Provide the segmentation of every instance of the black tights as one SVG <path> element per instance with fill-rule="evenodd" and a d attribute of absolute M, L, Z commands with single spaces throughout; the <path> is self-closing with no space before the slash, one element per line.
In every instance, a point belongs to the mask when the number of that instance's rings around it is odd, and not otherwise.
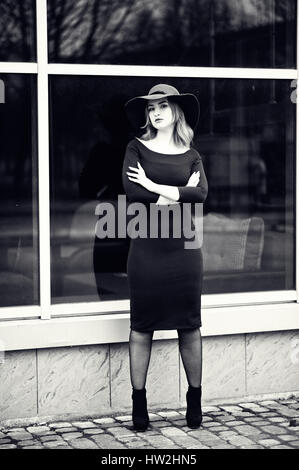
<path fill-rule="evenodd" d="M 179 350 L 181 355 L 189 386 L 198 387 L 201 385 L 202 375 L 202 345 L 200 329 L 196 328 L 194 329 L 178 329 Z M 130 333 L 129 344 L 130 370 L 131 383 L 133 388 L 138 389 L 142 389 L 145 387 L 151 352 L 153 332 L 141 332 L 131 329 Z M 163 369 L 163 364 L 161 366 Z"/>

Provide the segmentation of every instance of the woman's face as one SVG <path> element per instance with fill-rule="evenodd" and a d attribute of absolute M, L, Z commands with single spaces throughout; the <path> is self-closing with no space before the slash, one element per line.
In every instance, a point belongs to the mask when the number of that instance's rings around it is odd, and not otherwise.
<path fill-rule="evenodd" d="M 174 116 L 171 108 L 167 99 L 168 98 L 161 98 L 163 99 L 153 100 L 149 101 L 148 106 L 148 112 L 150 121 L 153 127 L 158 130 L 166 128 L 170 126 L 173 126 L 174 122 Z"/>

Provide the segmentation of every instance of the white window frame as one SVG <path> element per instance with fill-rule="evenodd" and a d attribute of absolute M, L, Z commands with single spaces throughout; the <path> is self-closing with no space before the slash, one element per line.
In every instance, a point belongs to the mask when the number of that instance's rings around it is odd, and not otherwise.
<path fill-rule="evenodd" d="M 0 62 L 0 73 L 8 73 L 33 74 L 37 76 L 38 122 L 39 222 L 40 302 L 40 306 L 0 307 L 0 339 L 6 350 L 14 350 L 90 344 L 111 343 L 128 341 L 129 331 L 129 300 L 51 304 L 50 233 L 49 162 L 49 123 L 48 78 L 52 75 L 138 76 L 214 78 L 269 79 L 286 79 L 293 80 L 298 78 L 299 48 L 298 34 L 299 16 L 297 7 L 297 69 L 202 67 L 149 66 L 131 66 L 76 64 L 58 64 L 48 63 L 47 31 L 47 0 L 36 0 L 37 56 L 37 63 L 18 63 Z M 202 336 L 208 336 L 299 329 L 299 249 L 296 249 L 296 289 L 292 290 L 202 295 Z M 296 105 L 296 183 L 299 179 L 299 126 L 298 103 Z M 176 330 L 155 332 L 155 339 L 177 338 Z M 296 184 L 296 217 L 299 221 L 299 190 Z M 298 247 L 299 233 L 298 224 L 296 224 L 296 247 Z"/>

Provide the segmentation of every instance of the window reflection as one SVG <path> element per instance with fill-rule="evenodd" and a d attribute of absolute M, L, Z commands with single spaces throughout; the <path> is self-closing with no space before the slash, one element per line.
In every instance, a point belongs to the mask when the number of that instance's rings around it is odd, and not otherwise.
<path fill-rule="evenodd" d="M 295 0 L 199 0 L 120 0 L 75 0 L 48 0 L 49 38 L 49 62 L 162 65 L 261 67 L 285 67 L 294 68 L 296 53 L 295 49 L 296 37 L 295 29 L 296 7 Z"/>
<path fill-rule="evenodd" d="M 0 5 L 0 61 L 21 62 L 32 61 L 30 62 L 36 61 L 36 43 L 35 32 L 36 28 L 35 15 L 35 0 L 1 0 Z"/>
<path fill-rule="evenodd" d="M 0 78 L 5 87 L 5 102 L 0 105 L 0 177 L 1 181 L 0 188 L 1 195 L 0 200 L 1 221 L 0 242 L 1 258 L 0 267 L 0 306 L 10 306 L 36 304 L 39 302 L 38 275 L 37 178 L 36 120 L 36 78 L 26 75 L 11 75 L 1 74 Z"/>
<path fill-rule="evenodd" d="M 179 79 L 159 78 L 159 82 L 169 83 L 181 90 L 197 94 L 201 103 L 201 114 L 198 133 L 194 145 L 202 155 L 209 184 L 209 194 L 204 206 L 204 278 L 203 293 L 238 292 L 294 288 L 294 215 L 295 107 L 290 98 L 292 91 L 289 80 L 260 80 L 258 84 L 251 80 L 213 79 Z M 118 195 L 124 194 L 121 181 L 121 171 L 126 144 L 132 137 L 124 114 L 123 103 L 131 97 L 141 94 L 158 81 L 152 78 L 112 77 L 69 77 L 57 76 L 50 79 L 51 111 L 51 180 L 52 286 L 53 302 L 125 299 L 129 298 L 126 274 L 126 265 L 129 239 L 120 238 L 98 239 L 95 235 L 96 221 L 95 208 L 99 202 L 111 202 L 117 210 Z"/>

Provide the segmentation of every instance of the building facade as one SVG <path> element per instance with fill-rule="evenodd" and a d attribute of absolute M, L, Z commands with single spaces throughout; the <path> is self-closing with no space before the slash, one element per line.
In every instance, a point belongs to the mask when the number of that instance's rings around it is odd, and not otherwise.
<path fill-rule="evenodd" d="M 126 271 L 129 237 L 119 230 L 121 210 L 126 216 L 121 171 L 126 145 L 133 136 L 124 113 L 124 103 L 158 83 L 168 83 L 183 91 L 197 94 L 202 112 L 193 144 L 202 157 L 209 184 L 209 195 L 202 208 L 204 279 L 202 297 L 203 374 L 203 400 L 207 403 L 299 394 L 299 343 L 297 189 L 298 129 L 296 83 L 298 70 L 297 49 L 297 0 L 163 0 L 106 1 L 102 0 L 6 0 L 0 4 L 1 35 L 0 40 L 1 230 L 0 303 L 0 421 L 70 414 L 103 415 L 131 408 L 128 347 L 130 305 Z M 179 353 L 176 331 L 155 331 L 147 385 L 149 406 L 153 408 L 171 408 L 184 404 L 187 384 Z M 109 203 L 117 215 L 115 234 L 105 238 L 97 237 L 99 205 Z"/>

